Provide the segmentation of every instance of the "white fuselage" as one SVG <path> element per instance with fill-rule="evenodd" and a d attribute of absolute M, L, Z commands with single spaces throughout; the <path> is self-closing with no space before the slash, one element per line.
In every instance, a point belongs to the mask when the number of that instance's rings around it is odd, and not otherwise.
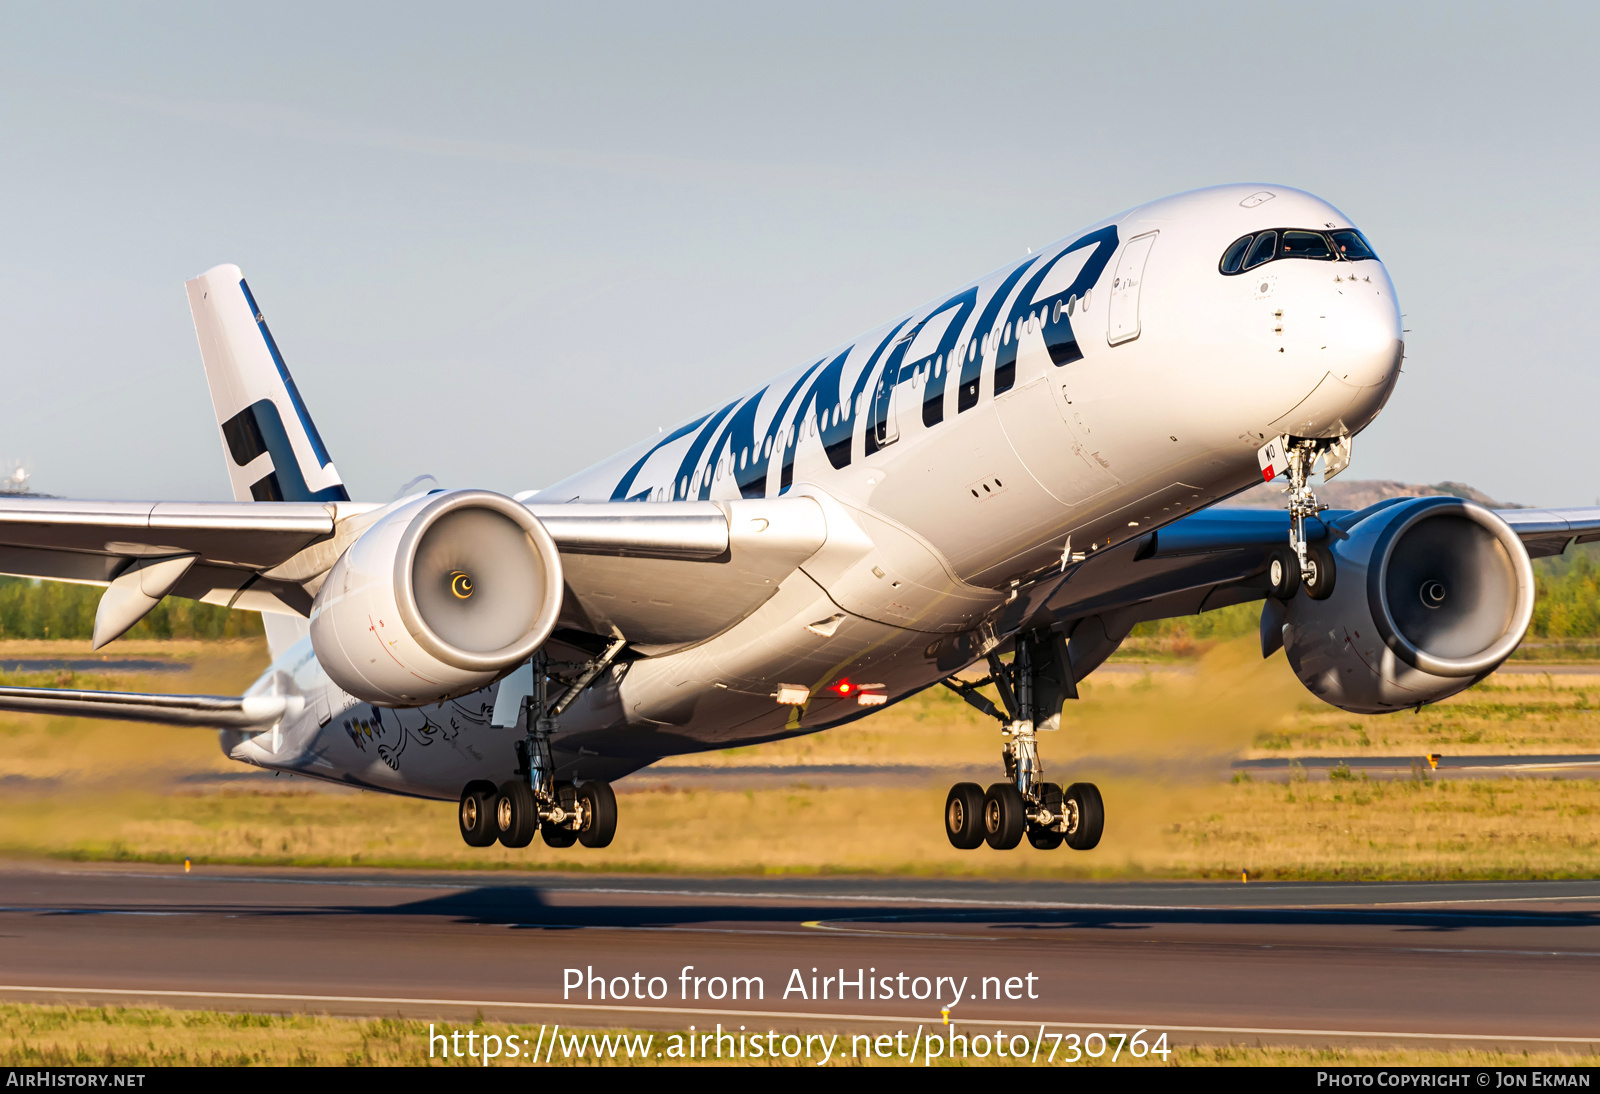
<path fill-rule="evenodd" d="M 1377 415 L 1397 378 L 1403 345 L 1394 289 L 1381 262 L 1281 260 L 1225 277 L 1218 264 L 1232 240 L 1270 227 L 1322 231 L 1353 227 L 1338 210 L 1311 195 L 1279 186 L 1228 186 L 1177 195 L 1117 215 L 929 303 L 551 488 L 521 497 L 541 504 L 626 499 L 650 502 L 810 495 L 827 514 L 828 542 L 751 615 L 713 639 L 616 669 L 568 710 L 554 742 L 564 777 L 614 778 L 664 755 L 743 744 L 832 727 L 872 710 L 829 688 L 842 678 L 875 685 L 892 703 L 974 661 L 1003 632 L 1004 607 L 1022 595 L 1071 617 L 1071 597 L 1051 599 L 1076 563 L 1260 481 L 1256 452 L 1269 437 L 1354 435 Z M 509 778 L 518 731 L 489 726 L 497 686 L 431 707 L 383 711 L 356 702 L 327 682 L 306 642 L 283 655 L 254 688 L 304 694 L 306 711 L 266 734 L 225 734 L 225 747 L 237 760 L 409 794 L 453 799 L 470 778 Z M 774 702 L 781 683 L 807 688 L 811 699 L 798 707 Z"/>

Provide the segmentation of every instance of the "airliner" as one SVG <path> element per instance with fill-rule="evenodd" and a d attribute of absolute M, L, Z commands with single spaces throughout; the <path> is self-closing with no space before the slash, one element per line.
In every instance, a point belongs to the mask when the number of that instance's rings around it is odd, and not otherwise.
<path fill-rule="evenodd" d="M 1262 656 L 1280 650 L 1311 693 L 1344 710 L 1374 713 L 1414 708 L 1456 694 L 1491 673 L 1519 643 L 1533 612 L 1532 559 L 1600 538 L 1600 509 L 1493 511 L 1458 497 L 1399 498 L 1350 513 L 1318 504 L 1314 488 L 1349 465 L 1354 437 L 1380 414 L 1399 377 L 1405 351 L 1395 288 L 1374 244 L 1334 205 L 1285 185 L 1210 187 L 1135 206 L 907 311 L 551 487 L 510 495 L 470 487 L 426 491 L 388 503 L 352 501 L 241 269 L 219 265 L 186 284 L 234 502 L 0 501 L 0 573 L 103 586 L 92 642 L 105 647 L 168 595 L 262 612 L 272 664 L 242 696 L 198 696 L 3 687 L 0 708 L 216 728 L 226 755 L 248 765 L 397 794 L 458 802 L 459 833 L 469 846 L 607 846 L 619 822 L 612 783 L 667 756 L 756 744 L 837 727 L 932 686 L 950 688 L 994 721 L 1001 764 L 989 779 L 951 787 L 943 821 L 954 847 L 1091 849 L 1101 840 L 1106 805 L 1094 784 L 1044 772 L 1038 735 L 1071 730 L 1068 702 L 1138 623 L 1260 600 Z M 1262 479 L 1284 484 L 1283 511 L 1216 508 Z"/>

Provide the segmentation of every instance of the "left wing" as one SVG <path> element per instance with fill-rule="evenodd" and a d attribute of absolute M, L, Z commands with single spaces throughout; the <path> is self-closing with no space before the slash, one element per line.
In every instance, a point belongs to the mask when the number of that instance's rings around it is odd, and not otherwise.
<path fill-rule="evenodd" d="M 1139 559 L 1208 554 L 1279 545 L 1287 541 L 1289 521 L 1286 511 L 1217 508 L 1187 516 L 1139 540 L 1135 555 Z M 1520 537 L 1532 558 L 1559 555 L 1570 545 L 1600 540 L 1600 507 L 1549 509 L 1509 509 L 1493 510 Z M 1369 511 L 1328 511 L 1310 536 L 1313 541 L 1324 537 L 1326 526 Z M 1397 498 L 1379 504 L 1384 505 L 1407 499 Z"/>
<path fill-rule="evenodd" d="M 1265 574 L 1268 551 L 1288 542 L 1289 518 L 1286 511 L 1216 508 L 1198 512 L 1090 559 L 1072 570 L 1041 608 L 1040 616 L 1055 619 L 1072 635 L 1074 674 L 1080 679 L 1112 653 L 1136 623 L 1185 616 L 1266 597 L 1268 584 Z M 1560 555 L 1570 544 L 1600 541 L 1600 507 L 1495 510 L 1523 542 L 1532 558 Z M 1312 542 L 1325 538 L 1330 528 L 1369 511 L 1326 511 L 1320 520 L 1308 521 L 1307 535 Z M 1380 507 L 1405 499 L 1390 499 Z"/>
<path fill-rule="evenodd" d="M 1495 510 L 1496 515 L 1506 521 L 1528 549 L 1531 557 L 1546 557 L 1562 554 L 1570 545 L 1600 541 L 1600 508 L 1592 507 L 1575 508 Z"/>

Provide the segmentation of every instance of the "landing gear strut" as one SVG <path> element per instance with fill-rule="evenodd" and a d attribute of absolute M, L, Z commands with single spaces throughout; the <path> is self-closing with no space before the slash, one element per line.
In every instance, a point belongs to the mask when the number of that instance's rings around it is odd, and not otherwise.
<path fill-rule="evenodd" d="M 510 848 L 526 847 L 538 834 L 548 846 L 563 848 L 579 843 L 587 847 L 606 847 L 614 838 L 617 821 L 616 798 L 608 782 L 594 780 L 576 784 L 557 780 L 550 742 L 561 715 L 616 659 L 626 642 L 618 638 L 591 661 L 558 667 L 580 670 L 570 681 L 552 675 L 557 667 L 542 649 L 532 657 L 533 693 L 523 698 L 523 720 L 528 732 L 515 746 L 518 765 L 513 778 L 498 786 L 484 781 L 470 782 L 461 794 L 459 818 L 462 837 L 471 846 L 487 846 L 497 841 Z M 566 686 L 554 703 L 550 701 L 551 682 Z"/>
<path fill-rule="evenodd" d="M 1290 517 L 1290 535 L 1287 547 L 1275 549 L 1269 556 L 1268 571 L 1270 596 L 1282 600 L 1291 600 L 1302 585 L 1312 599 L 1325 599 L 1332 594 L 1335 576 L 1333 555 L 1324 545 L 1308 543 L 1306 521 L 1317 517 L 1327 506 L 1319 502 L 1308 481 L 1318 459 L 1324 459 L 1324 483 L 1348 466 L 1352 441 L 1347 435 L 1334 439 L 1296 438 L 1285 435 L 1274 439 L 1257 453 L 1268 482 L 1279 473 L 1285 473 L 1289 481 L 1287 504 Z"/>
<path fill-rule="evenodd" d="M 1031 845 L 1044 851 L 1063 845 L 1084 851 L 1097 845 L 1103 831 L 1104 809 L 1098 789 L 1090 783 L 1076 783 L 1065 789 L 1044 780 L 1036 742 L 1039 725 L 1053 729 L 1058 724 L 1063 700 L 1077 695 L 1062 636 L 1047 632 L 1017 638 L 1014 660 L 1007 666 L 993 652 L 989 656 L 990 675 L 976 682 L 942 681 L 971 705 L 1000 722 L 1003 737 L 1002 756 L 1006 778 L 984 790 L 976 783 L 960 783 L 951 788 L 945 806 L 946 834 L 954 847 L 971 850 L 986 842 L 998 851 L 1014 848 L 1026 837 Z M 1002 713 L 978 689 L 993 682 L 1006 712 Z"/>

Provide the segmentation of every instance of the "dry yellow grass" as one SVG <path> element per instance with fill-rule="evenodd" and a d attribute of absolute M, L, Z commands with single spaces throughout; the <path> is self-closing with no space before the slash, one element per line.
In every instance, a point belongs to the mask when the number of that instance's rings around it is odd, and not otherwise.
<path fill-rule="evenodd" d="M 92 650 L 89 639 L 0 639 L 0 658 L 55 658 L 116 660 L 126 658 L 160 657 L 164 659 L 194 661 L 236 651 L 249 651 L 263 668 L 267 662 L 265 639 L 259 638 L 216 640 L 193 639 L 150 639 L 144 640 L 123 638 L 98 651 Z"/>
<path fill-rule="evenodd" d="M 149 1007 L 100 1007 L 0 1004 L 0 1066 L 330 1066 L 484 1066 L 479 1058 L 429 1056 L 430 1022 L 411 1019 L 354 1019 L 305 1014 L 245 1014 Z M 1600 1061 L 1594 1049 L 1575 1052 L 1393 1046 L 1319 1047 L 1190 1044 L 1175 1040 L 1167 1066 L 1320 1066 L 1595 1067 Z M 670 1031 L 562 1029 L 576 1049 L 569 1055 L 558 1049 L 549 1062 L 558 1065 L 628 1064 L 625 1051 L 599 1052 L 595 1039 L 625 1034 L 643 1054 L 633 1062 L 647 1066 L 704 1063 L 669 1058 Z M 445 1021 L 432 1023 L 435 1032 L 469 1030 L 498 1037 L 501 1043 L 549 1044 L 549 1032 L 538 1025 Z M 905 1061 L 852 1058 L 850 1031 L 843 1031 L 834 1046 L 834 1065 L 900 1064 Z M 1135 1058 L 1124 1052 L 1115 1063 L 1124 1066 L 1162 1066 L 1160 1057 Z M 1099 1061 L 1085 1059 L 1080 1066 L 1113 1066 L 1109 1053 Z M 817 1060 L 777 1060 L 778 1065 L 814 1066 Z M 970 1064 L 1017 1064 L 991 1056 Z M 495 1066 L 520 1066 L 525 1059 L 499 1060 Z M 772 1066 L 770 1058 L 736 1062 Z M 939 1066 L 961 1066 L 962 1061 L 943 1060 Z"/>
<path fill-rule="evenodd" d="M 187 775 L 243 770 L 224 759 L 211 732 L 17 715 L 0 717 L 0 777 L 21 776 L 0 802 L 0 848 L 12 854 L 177 861 L 709 872 L 898 872 L 1024 876 L 1237 876 L 1243 868 L 1263 877 L 1508 877 L 1592 875 L 1596 870 L 1600 782 L 1542 780 L 1371 783 L 1355 780 L 1291 785 L 1227 781 L 1227 761 L 1255 745 L 1315 741 L 1327 751 L 1405 751 L 1349 743 L 1350 725 L 1378 725 L 1413 744 L 1411 755 L 1439 750 L 1437 726 L 1485 723 L 1576 751 L 1600 717 L 1589 710 L 1582 677 L 1502 676 L 1440 707 L 1382 720 L 1329 714 L 1302 691 L 1278 658 L 1264 662 L 1241 643 L 1217 647 L 1194 672 L 1112 673 L 1088 683 L 1063 732 L 1044 735 L 1040 748 L 1052 779 L 1094 779 L 1104 790 L 1110 818 L 1104 843 L 1092 853 L 957 852 L 945 841 L 939 821 L 946 784 L 827 788 L 801 774 L 785 789 L 619 788 L 622 822 L 616 842 L 604 851 L 469 849 L 456 836 L 452 805 L 325 788 L 285 778 L 247 792 L 185 792 L 176 781 Z M 999 775 L 997 728 L 940 688 L 839 730 L 772 744 L 684 758 L 682 764 L 757 768 L 777 764 L 918 764 L 953 768 L 985 783 Z M 263 657 L 259 646 L 237 643 L 201 657 L 193 673 L 160 678 L 157 686 L 229 691 L 249 680 Z"/>
<path fill-rule="evenodd" d="M 353 792 L 51 795 L 12 796 L 0 805 L 0 851 L 73 858 L 315 865 L 725 873 L 890 873 L 1057 878 L 1127 876 L 1237 878 L 1244 869 L 1257 878 L 1592 877 L 1600 866 L 1600 782 L 1533 779 L 1454 781 L 1178 784 L 1119 778 L 1102 782 L 1110 818 L 1102 845 L 1092 852 L 955 851 L 939 825 L 943 787 L 791 788 L 743 791 L 672 789 L 621 793 L 618 839 L 604 850 L 467 848 L 456 834 L 452 805 Z"/>
<path fill-rule="evenodd" d="M 1378 716 L 1350 715 L 1305 697 L 1293 716 L 1258 738 L 1245 756 L 1263 756 L 1321 752 L 1340 755 L 1419 755 L 1435 752 L 1457 755 L 1555 753 L 1600 753 L 1600 671 L 1593 675 L 1501 672 L 1461 694 L 1421 710 Z"/>
<path fill-rule="evenodd" d="M 240 770 L 240 766 L 221 754 L 214 731 L 43 715 L 0 713 L 0 778 L 48 779 L 86 786 L 105 782 L 151 788 L 188 774 Z M 137 676 L 91 673 L 6 676 L 6 682 L 28 686 L 57 685 L 98 689 L 173 692 L 193 694 L 238 694 L 254 680 L 268 662 L 264 641 L 257 639 L 220 642 L 177 642 L 117 644 L 105 653 L 112 658 L 156 657 L 186 661 L 190 671 Z M 0 642 L 0 657 L 73 658 L 89 655 L 86 642 L 39 641 Z"/>
<path fill-rule="evenodd" d="M 1143 671 L 1102 672 L 1081 684 L 1081 700 L 1068 705 L 1062 732 L 1040 736 L 1045 764 L 1062 766 L 1091 757 L 1116 761 L 1117 769 L 1220 771 L 1230 759 L 1314 755 L 1422 757 L 1430 753 L 1460 754 L 1600 753 L 1600 675 L 1500 673 L 1459 695 L 1416 711 L 1367 716 L 1349 714 L 1316 700 L 1295 680 L 1281 654 L 1262 662 L 1250 641 L 1217 645 L 1200 661 L 1140 666 Z M 732 766 L 808 763 L 973 764 L 976 771 L 996 769 L 999 745 L 995 724 L 942 688 L 932 689 L 842 729 L 753 747 L 667 760 L 665 764 Z"/>

